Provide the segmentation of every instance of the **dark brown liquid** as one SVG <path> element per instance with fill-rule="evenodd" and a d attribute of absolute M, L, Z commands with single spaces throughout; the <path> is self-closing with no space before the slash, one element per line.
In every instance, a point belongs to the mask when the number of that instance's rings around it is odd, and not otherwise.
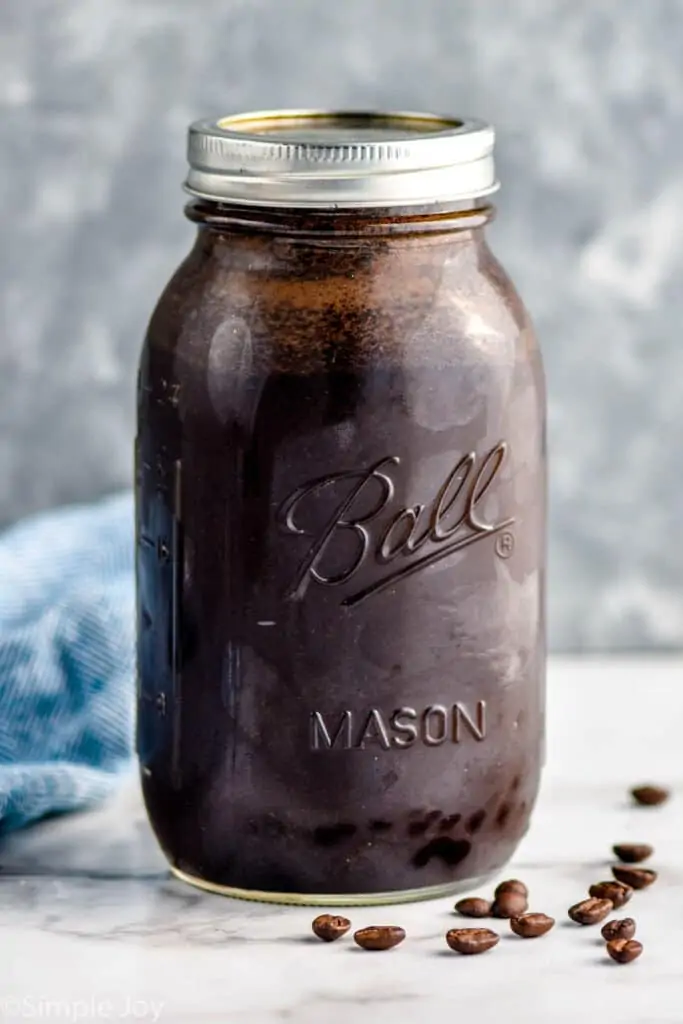
<path fill-rule="evenodd" d="M 184 872 L 215 883 L 261 891 L 354 894 L 413 889 L 482 875 L 504 864 L 527 826 L 538 783 L 543 721 L 543 400 L 538 357 L 513 293 L 507 294 L 479 238 L 359 242 L 338 246 L 227 235 L 202 241 L 173 283 L 152 322 L 141 368 L 138 455 L 140 670 L 139 744 L 145 797 L 153 826 L 170 861 Z M 462 331 L 463 309 L 473 329 Z"/>

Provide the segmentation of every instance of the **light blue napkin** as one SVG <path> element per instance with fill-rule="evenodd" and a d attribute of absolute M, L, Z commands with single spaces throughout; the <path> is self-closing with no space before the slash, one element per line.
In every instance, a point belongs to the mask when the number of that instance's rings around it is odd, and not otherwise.
<path fill-rule="evenodd" d="M 88 806 L 110 794 L 122 773 L 131 766 L 134 729 L 134 657 L 133 509 L 131 495 L 122 495 L 93 505 L 59 510 L 24 521 L 0 535 L 0 832 L 15 829 L 46 815 Z"/>

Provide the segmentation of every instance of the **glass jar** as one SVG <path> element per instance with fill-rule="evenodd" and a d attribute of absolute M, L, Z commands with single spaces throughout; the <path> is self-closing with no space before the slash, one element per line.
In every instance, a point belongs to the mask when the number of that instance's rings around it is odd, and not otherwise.
<path fill-rule="evenodd" d="M 144 797 L 154 830 L 176 876 L 212 891 L 258 899 L 336 905 L 406 900 L 455 892 L 501 869 L 526 831 L 539 782 L 544 723 L 545 398 L 540 354 L 523 304 L 484 239 L 494 190 L 493 133 L 485 124 L 419 115 L 277 112 L 199 123 L 190 129 L 189 218 L 199 225 L 194 248 L 170 281 L 152 317 L 140 362 L 137 452 L 138 742 Z"/>

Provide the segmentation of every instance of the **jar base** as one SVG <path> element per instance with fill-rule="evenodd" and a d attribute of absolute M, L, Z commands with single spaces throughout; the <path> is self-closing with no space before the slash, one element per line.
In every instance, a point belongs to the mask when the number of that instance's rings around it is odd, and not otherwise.
<path fill-rule="evenodd" d="M 494 876 L 495 872 L 470 879 L 411 889 L 372 893 L 350 894 L 308 894 L 273 892 L 238 888 L 211 882 L 186 873 L 171 865 L 170 870 L 178 880 L 208 892 L 230 898 L 248 901 L 298 906 L 339 907 L 362 906 L 373 906 L 416 902 L 446 897 L 477 888 Z"/>

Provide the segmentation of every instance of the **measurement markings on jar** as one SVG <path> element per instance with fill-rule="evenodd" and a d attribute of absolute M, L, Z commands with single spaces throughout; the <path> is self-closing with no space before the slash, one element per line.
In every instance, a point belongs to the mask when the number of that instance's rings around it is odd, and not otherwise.
<path fill-rule="evenodd" d="M 173 741 L 171 763 L 172 778 L 175 787 L 180 788 L 182 781 L 181 761 L 182 683 L 181 660 L 183 561 L 183 528 L 181 514 L 182 480 L 182 462 L 178 458 L 173 464 L 173 485 L 172 489 L 173 509 L 171 546 L 172 550 L 171 617 L 171 670 L 173 693 Z"/>

